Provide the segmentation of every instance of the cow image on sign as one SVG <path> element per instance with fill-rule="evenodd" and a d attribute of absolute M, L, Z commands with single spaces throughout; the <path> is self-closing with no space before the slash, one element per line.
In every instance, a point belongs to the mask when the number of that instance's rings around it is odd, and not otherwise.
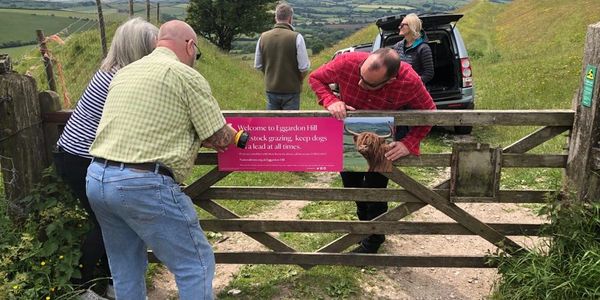
<path fill-rule="evenodd" d="M 368 172 L 392 172 L 392 161 L 388 160 L 384 155 L 389 149 L 389 146 L 386 140 L 386 138 L 392 137 L 394 133 L 394 129 L 392 125 L 388 123 L 389 133 L 382 135 L 378 135 L 377 133 L 368 131 L 359 133 L 349 129 L 346 124 L 344 127 L 345 132 L 350 133 L 353 137 L 356 149 L 366 160 L 368 164 Z"/>

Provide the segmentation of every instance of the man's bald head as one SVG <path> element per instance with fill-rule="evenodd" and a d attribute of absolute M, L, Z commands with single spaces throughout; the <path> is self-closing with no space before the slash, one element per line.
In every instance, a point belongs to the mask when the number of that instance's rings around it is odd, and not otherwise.
<path fill-rule="evenodd" d="M 381 68 L 386 68 L 386 76 L 389 78 L 395 77 L 398 72 L 400 64 L 400 57 L 396 51 L 390 48 L 380 48 L 371 54 L 367 59 L 364 64 L 369 70 L 377 70 Z"/>
<path fill-rule="evenodd" d="M 192 27 L 188 24 L 182 21 L 178 20 L 173 20 L 165 23 L 161 26 L 159 31 L 158 38 L 159 42 L 163 40 L 182 41 L 193 39 L 196 43 L 197 39 L 196 34 Z"/>
<path fill-rule="evenodd" d="M 189 66 L 193 67 L 195 60 L 197 41 L 197 37 L 195 32 L 191 26 L 184 22 L 179 20 L 173 20 L 163 24 L 159 29 L 157 47 L 164 47 L 169 49 L 175 53 L 180 61 Z"/>

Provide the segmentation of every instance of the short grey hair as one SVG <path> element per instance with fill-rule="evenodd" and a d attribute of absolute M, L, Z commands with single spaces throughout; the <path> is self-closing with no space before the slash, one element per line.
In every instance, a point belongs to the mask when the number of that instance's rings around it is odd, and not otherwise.
<path fill-rule="evenodd" d="M 107 72 L 111 71 L 115 71 L 149 54 L 155 49 L 159 29 L 154 25 L 138 17 L 129 20 L 118 27 L 114 35 L 107 55 L 101 65 L 100 69 Z"/>
<path fill-rule="evenodd" d="M 411 13 L 404 17 L 404 18 L 402 22 L 408 24 L 409 29 L 415 39 L 418 39 L 421 35 L 422 25 L 422 21 L 415 13 Z"/>
<path fill-rule="evenodd" d="M 276 20 L 279 21 L 285 21 L 290 19 L 293 15 L 293 8 L 289 4 L 285 2 L 280 2 L 276 7 L 276 11 L 275 9 L 276 15 Z"/>

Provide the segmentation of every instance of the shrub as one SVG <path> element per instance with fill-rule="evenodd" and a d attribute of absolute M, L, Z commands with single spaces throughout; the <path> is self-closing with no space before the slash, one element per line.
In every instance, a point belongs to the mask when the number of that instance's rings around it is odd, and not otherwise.
<path fill-rule="evenodd" d="M 43 181 L 34 189 L 33 193 L 22 200 L 28 207 L 29 214 L 24 224 L 17 226 L 13 224 L 12 229 L 7 230 L 0 239 L 0 298 L 7 299 L 52 299 L 66 297 L 75 293 L 74 289 L 70 284 L 70 277 L 80 277 L 79 270 L 80 247 L 81 239 L 87 230 L 86 212 L 78 206 L 78 201 L 74 198 L 65 184 L 59 181 L 52 168 L 44 170 Z"/>
<path fill-rule="evenodd" d="M 552 237 L 543 248 L 534 249 L 528 253 L 520 256 L 509 257 L 503 256 L 497 257 L 499 264 L 498 272 L 502 275 L 495 288 L 492 299 L 600 299 L 600 233 L 600 202 L 592 203 L 579 203 L 568 201 L 550 203 L 542 209 L 543 213 L 548 215 L 551 224 L 544 228 L 544 233 Z"/>

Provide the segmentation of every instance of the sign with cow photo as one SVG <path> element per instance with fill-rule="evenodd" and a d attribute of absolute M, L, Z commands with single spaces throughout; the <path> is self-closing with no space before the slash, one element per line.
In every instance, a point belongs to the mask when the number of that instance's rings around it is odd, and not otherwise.
<path fill-rule="evenodd" d="M 388 148 L 388 144 L 393 141 L 394 133 L 394 121 L 393 117 L 350 117 L 345 119 L 344 124 L 344 146 L 344 171 L 365 172 L 392 172 L 392 161 L 386 159 L 384 155 Z"/>
<path fill-rule="evenodd" d="M 292 171 L 315 172 L 340 172 L 343 167 L 343 122 L 331 117 L 229 117 L 225 119 L 237 130 L 242 129 L 249 133 L 249 139 L 245 148 L 230 147 L 224 152 L 218 154 L 218 166 L 220 171 Z"/>

